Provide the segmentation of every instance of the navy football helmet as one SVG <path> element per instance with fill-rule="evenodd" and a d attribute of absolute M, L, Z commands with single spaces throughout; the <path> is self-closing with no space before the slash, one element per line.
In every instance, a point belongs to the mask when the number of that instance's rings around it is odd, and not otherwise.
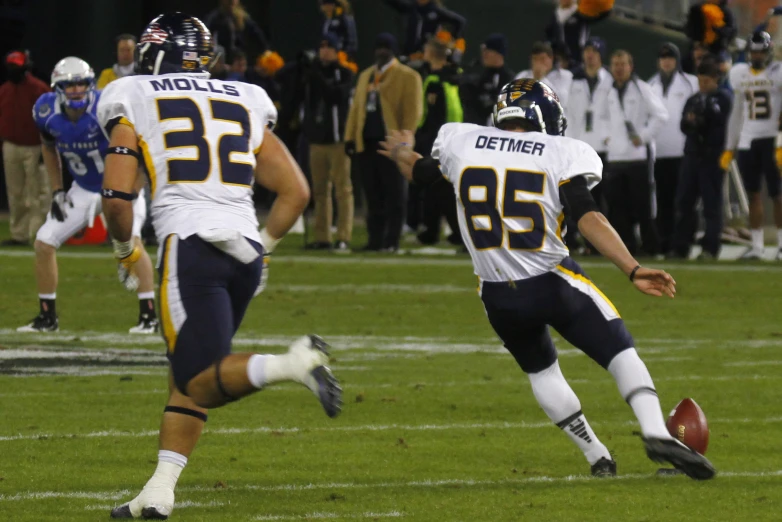
<path fill-rule="evenodd" d="M 179 12 L 161 15 L 151 21 L 142 33 L 136 51 L 136 66 L 138 74 L 149 75 L 172 73 L 190 73 L 207 71 L 214 55 L 213 42 L 210 32 L 202 21 L 195 17 Z"/>
<path fill-rule="evenodd" d="M 564 135 L 567 123 L 561 104 L 555 92 L 545 83 L 531 79 L 517 79 L 507 84 L 502 88 L 493 112 L 493 122 L 496 127 L 505 120 L 520 119 L 530 121 L 538 131 L 553 135 Z"/>
<path fill-rule="evenodd" d="M 771 37 L 767 32 L 758 30 L 752 33 L 752 35 L 747 39 L 746 50 L 751 53 L 764 53 L 762 58 L 758 57 L 750 60 L 752 67 L 756 69 L 763 69 L 771 59 L 773 44 Z"/>

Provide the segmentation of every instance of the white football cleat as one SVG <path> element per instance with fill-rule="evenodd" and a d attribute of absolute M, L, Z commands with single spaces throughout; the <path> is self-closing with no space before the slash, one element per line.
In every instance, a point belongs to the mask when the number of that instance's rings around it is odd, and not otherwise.
<path fill-rule="evenodd" d="M 111 518 L 116 519 L 124 519 L 139 518 L 147 520 L 165 520 L 169 517 L 173 510 L 175 497 L 174 491 L 169 488 L 159 487 L 154 487 L 148 488 L 145 486 L 141 493 L 135 498 L 129 502 L 115 508 L 111 511 Z"/>
<path fill-rule="evenodd" d="M 316 335 L 309 335 L 296 340 L 290 347 L 288 352 L 292 373 L 297 376 L 295 380 L 310 389 L 319 399 L 328 417 L 335 417 L 341 412 L 342 398 L 342 390 L 328 366 L 329 359 L 328 346 L 323 339 Z"/>
<path fill-rule="evenodd" d="M 159 323 L 157 319 L 153 317 L 149 317 L 148 314 L 143 314 L 139 316 L 139 321 L 137 325 L 129 329 L 129 333 L 134 334 L 140 334 L 145 335 L 157 333 L 159 328 Z"/>

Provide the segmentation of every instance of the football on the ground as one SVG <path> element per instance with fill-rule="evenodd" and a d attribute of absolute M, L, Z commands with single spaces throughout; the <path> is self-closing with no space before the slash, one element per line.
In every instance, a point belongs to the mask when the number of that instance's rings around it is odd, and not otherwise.
<path fill-rule="evenodd" d="M 705 414 L 696 402 L 690 398 L 685 398 L 673 409 L 667 421 L 667 428 L 670 434 L 682 443 L 701 454 L 705 454 L 708 446 L 709 438 L 709 430 Z"/>

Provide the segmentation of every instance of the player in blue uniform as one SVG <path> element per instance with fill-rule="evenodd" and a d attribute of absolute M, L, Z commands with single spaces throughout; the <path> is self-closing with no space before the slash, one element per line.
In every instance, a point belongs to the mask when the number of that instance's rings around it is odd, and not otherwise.
<path fill-rule="evenodd" d="M 27 325 L 20 327 L 18 331 L 30 332 L 55 331 L 59 328 L 55 304 L 58 275 L 56 251 L 64 242 L 93 221 L 101 211 L 101 191 L 104 167 L 104 156 L 109 143 L 95 115 L 100 92 L 95 90 L 94 73 L 87 63 L 77 57 L 68 57 L 58 62 L 52 74 L 52 86 L 56 92 L 42 95 L 33 107 L 33 117 L 41 133 L 43 158 L 53 191 L 51 210 L 44 225 L 38 231 L 35 242 L 37 283 L 41 312 Z M 130 333 L 155 333 L 158 327 L 154 306 L 153 273 L 151 261 L 142 247 L 142 257 L 139 263 L 138 278 L 122 279 L 127 289 L 138 291 L 140 310 L 138 324 L 130 329 Z M 140 229 L 146 217 L 146 207 L 142 192 L 134 204 L 133 234 L 140 242 Z M 63 187 L 61 162 L 65 163 L 74 180 L 72 187 L 66 192 Z"/>

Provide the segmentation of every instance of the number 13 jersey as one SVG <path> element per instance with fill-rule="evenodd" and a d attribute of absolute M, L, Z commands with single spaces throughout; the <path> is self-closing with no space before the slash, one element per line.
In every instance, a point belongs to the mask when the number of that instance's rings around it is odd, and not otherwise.
<path fill-rule="evenodd" d="M 258 241 L 258 223 L 252 199 L 256 155 L 262 146 L 265 129 L 276 121 L 277 111 L 265 91 L 252 84 L 207 79 L 209 74 L 176 74 L 151 76 L 131 76 L 111 82 L 103 92 L 98 109 L 99 120 L 109 135 L 114 125 L 122 123 L 132 126 L 137 134 L 145 168 L 149 176 L 153 198 L 152 215 L 159 240 L 176 233 L 183 239 L 197 233 L 220 229 L 237 230 L 245 237 Z"/>
<path fill-rule="evenodd" d="M 754 70 L 748 63 L 740 63 L 733 66 L 730 71 L 729 78 L 730 85 L 734 92 L 734 106 L 728 130 L 727 150 L 748 150 L 754 139 L 776 137 L 779 129 L 779 118 L 782 107 L 782 62 L 773 62 L 761 71 Z"/>
<path fill-rule="evenodd" d="M 450 123 L 441 128 L 432 151 L 432 157 L 439 160 L 443 174 L 454 186 L 457 204 L 457 211 L 462 237 L 471 255 L 477 276 L 483 281 L 500 282 L 530 278 L 553 270 L 569 253 L 562 239 L 564 208 L 558 188 L 576 176 L 584 175 L 590 189 L 601 181 L 603 164 L 592 147 L 579 140 L 536 132 L 512 132 L 470 124 Z"/>

